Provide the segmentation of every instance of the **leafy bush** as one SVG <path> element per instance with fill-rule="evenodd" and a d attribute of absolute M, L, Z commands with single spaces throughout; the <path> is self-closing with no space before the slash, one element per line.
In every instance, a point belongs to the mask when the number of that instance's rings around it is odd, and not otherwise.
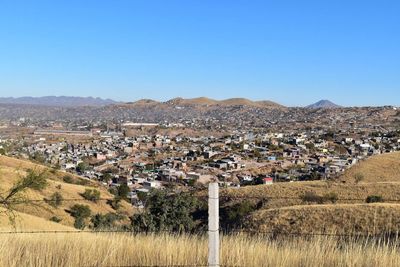
<path fill-rule="evenodd" d="M 323 197 L 318 195 L 314 192 L 306 192 L 301 198 L 303 202 L 313 203 L 322 204 L 324 203 L 324 199 Z"/>
<path fill-rule="evenodd" d="M 144 211 L 142 213 L 136 214 L 131 218 L 132 226 L 135 231 L 169 231 L 180 232 L 191 231 L 195 229 L 195 223 L 194 214 L 199 204 L 196 198 L 190 194 L 186 193 L 175 194 L 168 190 L 152 190 L 146 198 Z"/>
<path fill-rule="evenodd" d="M 51 195 L 50 199 L 46 199 L 46 202 L 50 205 L 55 208 L 58 208 L 62 203 L 63 199 L 62 195 L 58 192 L 56 192 Z"/>
<path fill-rule="evenodd" d="M 81 173 L 85 172 L 88 168 L 88 165 L 86 163 L 82 162 L 78 164 L 76 168 L 76 171 Z"/>
<path fill-rule="evenodd" d="M 242 228 L 243 225 L 247 216 L 251 213 L 257 209 L 256 204 L 253 203 L 247 200 L 230 206 L 225 207 L 221 209 L 221 225 L 224 230 L 229 231 L 233 229 L 238 229 Z"/>
<path fill-rule="evenodd" d="M 96 230 L 104 230 L 112 228 L 115 228 L 115 223 L 123 218 L 121 215 L 114 213 L 108 213 L 104 215 L 102 214 L 97 214 L 91 217 L 91 223 L 93 224 L 93 228 Z"/>
<path fill-rule="evenodd" d="M 337 194 L 333 192 L 324 194 L 323 196 L 318 195 L 314 192 L 306 192 L 301 198 L 303 202 L 322 204 L 323 204 L 327 202 L 336 203 L 338 199 L 338 198 Z"/>
<path fill-rule="evenodd" d="M 86 179 L 78 179 L 76 182 L 77 185 L 80 185 L 85 186 L 90 184 L 90 181 Z"/>
<path fill-rule="evenodd" d="M 100 198 L 100 192 L 98 190 L 94 189 L 85 189 L 85 192 L 80 195 L 87 200 L 94 202 L 97 202 Z"/>
<path fill-rule="evenodd" d="M 50 218 L 50 221 L 58 223 L 62 221 L 62 219 L 58 217 L 54 216 Z"/>
<path fill-rule="evenodd" d="M 91 213 L 90 207 L 86 205 L 76 204 L 75 205 L 71 207 L 70 211 L 71 217 L 72 215 L 75 219 L 74 227 L 78 229 L 84 229 L 86 226 L 85 219 L 89 217 L 90 217 Z"/>
<path fill-rule="evenodd" d="M 382 196 L 378 195 L 370 195 L 372 196 L 368 196 L 366 199 L 366 203 L 373 203 L 384 202 L 384 200 Z"/>
<path fill-rule="evenodd" d="M 127 185 L 123 184 L 120 184 L 122 185 L 118 186 L 117 192 L 117 196 L 121 198 L 122 199 L 126 199 L 128 195 L 128 194 L 131 190 Z"/>
<path fill-rule="evenodd" d="M 74 179 L 69 175 L 65 175 L 63 178 L 63 181 L 66 183 L 73 184 L 74 183 Z"/>
<path fill-rule="evenodd" d="M 324 202 L 327 202 L 336 203 L 338 199 L 338 197 L 336 193 L 330 192 L 332 193 L 328 193 L 323 196 Z"/>

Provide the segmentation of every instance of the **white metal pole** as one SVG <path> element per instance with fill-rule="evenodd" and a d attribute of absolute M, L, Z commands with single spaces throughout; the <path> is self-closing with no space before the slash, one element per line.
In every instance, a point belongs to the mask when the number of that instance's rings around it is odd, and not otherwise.
<path fill-rule="evenodd" d="M 218 183 L 209 183 L 209 188 L 208 211 L 208 233 L 209 237 L 208 252 L 208 267 L 219 267 L 219 190 Z"/>

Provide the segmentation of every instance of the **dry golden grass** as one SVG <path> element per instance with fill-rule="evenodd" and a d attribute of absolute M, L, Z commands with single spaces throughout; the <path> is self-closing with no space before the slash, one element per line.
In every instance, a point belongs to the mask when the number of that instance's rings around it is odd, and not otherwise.
<path fill-rule="evenodd" d="M 115 212 L 107 202 L 103 200 L 99 201 L 96 203 L 84 200 L 80 194 L 84 192 L 86 188 L 94 188 L 91 186 L 84 186 L 75 184 L 71 184 L 63 182 L 62 177 L 67 174 L 62 172 L 52 173 L 49 171 L 47 174 L 49 178 L 48 181 L 48 186 L 42 191 L 36 191 L 30 190 L 26 192 L 26 197 L 29 199 L 38 200 L 49 199 L 52 194 L 56 192 L 60 193 L 64 199 L 80 199 L 76 201 L 64 201 L 57 209 L 44 202 L 38 202 L 37 205 L 30 205 L 23 204 L 16 206 L 17 210 L 20 212 L 32 215 L 49 220 L 50 218 L 55 216 L 62 219 L 61 224 L 68 226 L 73 226 L 74 220 L 67 211 L 75 204 L 84 204 L 89 206 L 93 214 L 102 213 Z M 0 156 L 0 191 L 7 191 L 21 176 L 25 175 L 28 169 L 41 170 L 47 169 L 46 167 L 29 162 L 8 157 Z M 124 202 L 121 207 L 120 212 L 126 215 L 132 215 L 134 209 L 129 204 Z M 105 188 L 97 186 L 95 188 L 101 192 L 101 198 L 113 199 L 113 195 L 108 192 Z M 60 185 L 62 188 L 58 189 Z"/>
<path fill-rule="evenodd" d="M 332 232 L 350 233 L 355 231 L 365 233 L 391 231 L 397 232 L 400 226 L 400 221 L 396 219 L 400 216 L 400 201 L 390 202 L 393 204 L 365 204 L 367 197 L 373 195 L 381 196 L 387 200 L 400 200 L 400 153 L 392 153 L 372 157 L 351 168 L 335 182 L 315 181 L 306 182 L 278 183 L 271 185 L 251 186 L 238 189 L 225 189 L 221 194 L 236 198 L 238 202 L 248 199 L 255 202 L 258 200 L 253 198 L 271 198 L 264 203 L 262 209 L 252 214 L 249 219 L 249 224 L 253 230 L 267 230 L 289 232 Z M 320 196 L 331 193 L 336 195 L 338 199 L 337 204 L 323 205 L 310 205 L 301 199 L 307 192 L 312 192 Z M 360 172 L 365 178 L 359 183 L 355 183 L 354 176 Z"/>
<path fill-rule="evenodd" d="M 0 231 L 56 231 L 75 230 L 73 228 L 53 222 L 44 219 L 39 217 L 30 215 L 25 213 L 15 212 L 15 222 L 13 226 L 8 217 L 4 213 L 0 215 Z M 4 211 L 4 209 L 0 209 L 0 213 Z"/>
<path fill-rule="evenodd" d="M 101 234 L 81 233 L 79 234 L 23 234 L 2 236 L 0 240 L 0 266 L 16 267 L 21 266 L 143 266 L 166 266 L 179 265 L 202 266 L 207 265 L 207 241 L 206 237 L 165 235 L 157 236 L 133 236 L 125 234 Z M 231 236 L 222 238 L 221 245 L 221 264 L 225 266 L 279 266 L 283 267 L 310 266 L 384 266 L 388 267 L 400 265 L 400 255 L 398 245 L 391 245 L 383 243 L 363 242 L 353 242 L 343 243 L 331 237 L 321 237 L 309 239 L 294 238 L 283 241 L 272 241 L 262 237 Z"/>
<path fill-rule="evenodd" d="M 365 234 L 395 233 L 399 231 L 400 227 L 400 204 L 393 204 L 377 203 L 375 204 L 342 204 L 297 206 L 275 209 L 266 209 L 260 210 L 251 215 L 251 225 L 250 229 L 254 231 L 269 231 L 281 233 L 332 233 L 347 234 L 352 233 Z"/>
<path fill-rule="evenodd" d="M 350 182 L 354 182 L 354 178 L 356 174 L 361 174 L 364 176 L 363 183 L 369 183 L 392 182 L 400 182 L 400 152 L 394 152 L 375 156 L 371 157 L 347 170 L 340 180 L 342 180 Z"/>

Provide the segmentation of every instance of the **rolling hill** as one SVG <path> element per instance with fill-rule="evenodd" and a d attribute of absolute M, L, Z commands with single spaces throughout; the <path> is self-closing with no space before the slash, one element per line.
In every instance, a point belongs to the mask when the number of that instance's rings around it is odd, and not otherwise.
<path fill-rule="evenodd" d="M 112 208 L 105 200 L 101 200 L 96 203 L 94 202 L 85 200 L 81 195 L 86 189 L 95 189 L 101 192 L 100 198 L 112 199 L 114 197 L 107 190 L 98 184 L 79 177 L 64 172 L 52 170 L 48 168 L 28 161 L 2 156 L 0 156 L 0 192 L 6 192 L 18 179 L 26 174 L 28 170 L 46 171 L 48 185 L 44 190 L 38 191 L 28 190 L 25 197 L 32 200 L 41 200 L 48 199 L 56 192 L 60 193 L 65 200 L 70 199 L 75 199 L 72 201 L 63 201 L 61 205 L 57 208 L 50 205 L 44 201 L 40 201 L 32 203 L 16 205 L 18 214 L 26 214 L 38 217 L 37 219 L 48 220 L 53 217 L 60 219 L 60 225 L 72 226 L 74 222 L 74 218 L 70 215 L 69 210 L 74 204 L 84 204 L 89 206 L 93 215 L 98 213 L 105 214 L 111 212 L 117 212 L 127 216 L 131 215 L 133 211 L 132 207 L 127 203 L 123 202 L 122 207 L 117 211 Z M 9 221 L 3 219 L 0 222 L 0 227 L 5 228 L 12 226 L 8 224 L 3 224 Z M 64 181 L 65 176 L 71 177 L 73 183 Z M 55 224 L 51 223 L 52 227 Z"/>
<path fill-rule="evenodd" d="M 238 203 L 247 199 L 255 203 L 264 199 L 262 207 L 248 216 L 247 227 L 255 231 L 290 232 L 313 232 L 318 233 L 322 232 L 359 233 L 375 233 L 385 231 L 397 231 L 400 227 L 400 220 L 395 219 L 400 217 L 400 152 L 374 156 L 352 167 L 336 180 L 331 182 L 327 181 L 319 181 L 284 183 L 276 183 L 272 185 L 251 186 L 238 189 L 228 189 L 222 192 Z M 308 194 L 320 197 L 328 195 L 336 197 L 334 201 L 325 200 L 322 204 L 317 204 L 313 201 L 307 201 L 303 198 Z M 379 203 L 367 204 L 366 199 L 370 196 L 381 196 L 386 203 Z M 362 174 L 364 179 L 357 184 L 354 178 L 355 174 Z"/>
<path fill-rule="evenodd" d="M 274 102 L 266 100 L 264 101 L 254 101 L 244 98 L 233 98 L 222 100 L 217 100 L 205 97 L 200 97 L 196 98 L 186 99 L 179 97 L 163 102 L 159 102 L 154 100 L 146 99 L 139 100 L 135 102 L 128 103 L 131 107 L 147 105 L 152 105 L 150 106 L 156 105 L 161 108 L 164 106 L 178 106 L 205 107 L 214 107 L 218 106 L 222 107 L 235 106 L 243 106 L 265 108 L 284 108 L 284 106 Z"/>

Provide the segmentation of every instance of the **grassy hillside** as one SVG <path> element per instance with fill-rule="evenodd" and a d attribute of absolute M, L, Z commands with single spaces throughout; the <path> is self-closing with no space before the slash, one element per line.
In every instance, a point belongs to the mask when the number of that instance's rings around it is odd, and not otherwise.
<path fill-rule="evenodd" d="M 52 222 L 42 218 L 19 212 L 16 212 L 16 216 L 15 227 L 11 227 L 9 220 L 7 216 L 0 216 L 0 231 L 8 231 L 12 230 L 19 231 L 71 231 L 76 229 L 58 223 Z M 4 209 L 0 209 L 0 213 L 4 211 Z"/>
<path fill-rule="evenodd" d="M 363 161 L 346 171 L 340 180 L 348 182 L 354 182 L 354 178 L 356 174 L 360 174 L 364 176 L 362 182 L 367 183 L 395 182 L 400 182 L 400 152 L 394 152 L 396 153 L 391 153 L 374 156 Z"/>
<path fill-rule="evenodd" d="M 80 194 L 87 189 L 95 189 L 100 191 L 100 198 L 112 199 L 114 197 L 107 190 L 96 183 L 91 182 L 87 185 L 83 185 L 68 183 L 64 182 L 63 177 L 67 175 L 73 178 L 76 183 L 82 182 L 85 179 L 62 172 L 51 170 L 46 167 L 22 160 L 0 156 L 0 189 L 2 192 L 6 191 L 21 177 L 25 175 L 29 169 L 40 171 L 47 170 L 46 174 L 48 183 L 47 187 L 41 191 L 28 190 L 26 193 L 26 198 L 36 200 L 48 199 L 56 192 L 60 193 L 64 199 L 79 199 L 75 201 L 63 201 L 59 207 L 55 208 L 45 202 L 38 202 L 34 204 L 23 204 L 15 206 L 19 212 L 28 214 L 39 217 L 43 219 L 48 220 L 53 217 L 61 219 L 60 225 L 72 226 L 74 222 L 74 218 L 68 213 L 69 209 L 75 204 L 84 204 L 89 206 L 93 214 L 99 213 L 103 214 L 111 212 L 116 212 L 106 201 L 102 200 L 95 203 L 84 199 Z M 123 202 L 121 209 L 117 212 L 128 216 L 131 215 L 133 211 L 129 204 Z M 2 224 L 8 220 L 1 220 L 1 226 L 6 227 Z M 0 214 L 0 218 L 6 215 Z"/>
<path fill-rule="evenodd" d="M 220 194 L 229 196 L 235 204 L 246 200 L 255 203 L 266 197 L 259 209 L 248 216 L 247 224 L 250 229 L 267 231 L 288 232 L 313 232 L 370 233 L 390 231 L 397 232 L 400 226 L 400 221 L 396 219 L 400 217 L 400 201 L 392 201 L 400 199 L 400 153 L 394 153 L 375 156 L 361 162 L 344 173 L 344 175 L 335 181 L 319 181 L 284 183 L 278 183 L 271 185 L 264 185 L 225 190 Z M 327 194 L 336 196 L 337 201 L 325 201 L 323 205 L 310 201 L 305 201 L 304 196 L 310 193 L 321 197 Z M 366 204 L 367 196 L 381 196 L 387 202 L 383 204 Z M 365 178 L 357 184 L 354 178 L 355 174 L 361 174 Z"/>
<path fill-rule="evenodd" d="M 12 267 L 23 266 L 163 266 L 207 266 L 207 241 L 206 237 L 160 235 L 136 236 L 121 234 L 100 234 L 82 233 L 80 234 L 24 234 L 9 236 L 3 236 L 0 240 L 0 266 L 8 266 Z M 341 242 L 333 238 L 325 237 L 310 238 L 304 239 L 298 238 L 276 241 L 263 238 L 240 236 L 222 237 L 220 261 L 223 266 L 244 266 L 248 267 L 277 266 L 283 267 L 312 266 L 351 266 L 355 267 L 376 266 L 383 266 L 392 267 L 400 265 L 400 257 L 398 243 L 388 244 L 381 242 Z"/>
<path fill-rule="evenodd" d="M 324 233 L 347 234 L 366 234 L 395 233 L 400 229 L 400 205 L 380 203 L 381 204 L 346 204 L 324 205 L 297 206 L 275 209 L 263 209 L 256 212 L 251 216 L 251 229 L 256 232 L 261 231 L 281 233 Z"/>

